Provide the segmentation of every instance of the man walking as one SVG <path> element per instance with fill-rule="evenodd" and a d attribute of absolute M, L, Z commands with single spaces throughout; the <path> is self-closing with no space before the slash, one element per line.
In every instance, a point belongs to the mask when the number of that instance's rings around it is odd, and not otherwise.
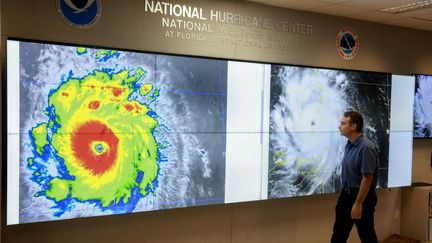
<path fill-rule="evenodd" d="M 377 237 L 374 228 L 374 213 L 377 199 L 375 190 L 377 186 L 378 176 L 378 151 L 374 143 L 363 135 L 363 118 L 361 114 L 357 112 L 352 111 L 345 112 L 341 119 L 339 127 L 340 134 L 348 139 L 342 163 L 342 171 L 341 176 L 343 188 L 338 199 L 336 207 L 336 216 L 331 243 L 342 243 L 346 242 L 353 226 L 355 223 L 360 238 L 363 243 L 377 243 Z"/>

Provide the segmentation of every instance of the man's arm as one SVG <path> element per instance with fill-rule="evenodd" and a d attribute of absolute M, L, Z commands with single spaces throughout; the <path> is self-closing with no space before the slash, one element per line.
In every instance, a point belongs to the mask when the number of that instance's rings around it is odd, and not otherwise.
<path fill-rule="evenodd" d="M 354 203 L 352 208 L 351 215 L 352 219 L 359 219 L 361 218 L 362 210 L 362 204 L 366 197 L 369 191 L 373 181 L 373 174 L 363 174 L 358 194 L 355 203 Z"/>

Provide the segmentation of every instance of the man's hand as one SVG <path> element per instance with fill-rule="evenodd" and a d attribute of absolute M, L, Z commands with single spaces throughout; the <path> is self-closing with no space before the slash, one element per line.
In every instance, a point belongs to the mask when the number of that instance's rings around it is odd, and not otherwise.
<path fill-rule="evenodd" d="M 351 218 L 354 219 L 359 219 L 361 218 L 362 210 L 362 205 L 357 203 L 354 203 L 352 207 L 351 214 Z"/>
<path fill-rule="evenodd" d="M 359 219 L 361 218 L 362 210 L 362 205 L 370 189 L 371 185 L 373 181 L 373 174 L 363 174 L 358 194 L 356 199 L 352 207 L 351 214 L 351 218 L 354 219 Z"/>

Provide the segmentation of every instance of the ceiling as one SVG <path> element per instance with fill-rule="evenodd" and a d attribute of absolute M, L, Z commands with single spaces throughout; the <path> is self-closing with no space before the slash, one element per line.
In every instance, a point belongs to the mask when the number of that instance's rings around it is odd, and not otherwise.
<path fill-rule="evenodd" d="M 361 20 L 385 24 L 432 31 L 432 6 L 412 11 L 396 14 L 383 12 L 378 10 L 398 6 L 420 2 L 424 0 L 248 0 L 254 2 L 291 9 L 302 10 L 312 12 Z"/>

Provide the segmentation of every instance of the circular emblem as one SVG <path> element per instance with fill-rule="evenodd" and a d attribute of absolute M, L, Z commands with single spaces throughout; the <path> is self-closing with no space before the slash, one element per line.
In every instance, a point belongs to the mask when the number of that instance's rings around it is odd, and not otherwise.
<path fill-rule="evenodd" d="M 69 24 L 74 27 L 81 28 L 87 28 L 95 24 L 98 19 L 100 15 L 100 5 L 99 0 L 57 0 L 57 9 L 61 17 Z"/>
<path fill-rule="evenodd" d="M 336 43 L 336 48 L 339 55 L 339 56 L 345 60 L 350 60 L 354 58 L 357 54 L 359 49 L 360 41 L 357 34 L 353 28 L 349 27 L 343 27 L 339 32 L 337 36 Z"/>

